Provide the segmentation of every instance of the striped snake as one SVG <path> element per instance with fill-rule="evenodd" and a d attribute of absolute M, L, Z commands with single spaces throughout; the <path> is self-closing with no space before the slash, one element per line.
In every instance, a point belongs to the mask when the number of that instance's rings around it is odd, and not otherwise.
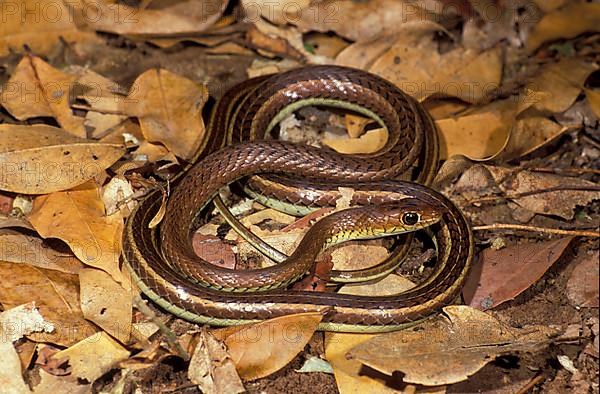
<path fill-rule="evenodd" d="M 324 315 L 320 330 L 356 332 L 379 332 L 399 329 L 428 317 L 456 300 L 471 266 L 473 245 L 470 227 L 458 208 L 441 194 L 427 187 L 435 174 L 437 161 L 437 134 L 432 120 L 418 103 L 386 80 L 360 70 L 335 66 L 310 66 L 279 74 L 248 80 L 230 90 L 217 104 L 193 166 L 180 178 L 167 204 L 165 217 L 157 230 L 148 227 L 161 206 L 162 196 L 159 190 L 152 191 L 137 207 L 128 219 L 123 240 L 123 258 L 138 286 L 148 297 L 168 311 L 189 321 L 217 325 L 233 325 L 295 313 L 317 311 Z M 191 238 L 206 208 L 222 187 L 250 176 L 249 189 L 264 202 L 300 212 L 335 203 L 339 187 L 353 188 L 352 203 L 360 207 L 334 213 L 314 225 L 291 256 L 273 267 L 253 270 L 232 270 L 210 264 L 196 255 L 191 244 Z M 319 253 L 329 246 L 350 238 L 371 238 L 413 231 L 428 227 L 439 251 L 436 265 L 426 280 L 408 291 L 392 296 L 359 296 L 336 293 L 286 290 L 286 286 L 305 275 Z M 346 155 L 306 145 L 267 139 L 281 120 L 299 108 L 315 105 L 333 107 L 369 116 L 387 130 L 389 137 L 384 147 L 372 154 Z M 358 278 L 376 278 L 395 270 L 411 242 L 406 242 L 385 261 L 371 268 L 348 273 L 335 271 L 332 276 L 342 282 L 351 282 Z M 408 177 L 418 182 L 401 180 Z"/>

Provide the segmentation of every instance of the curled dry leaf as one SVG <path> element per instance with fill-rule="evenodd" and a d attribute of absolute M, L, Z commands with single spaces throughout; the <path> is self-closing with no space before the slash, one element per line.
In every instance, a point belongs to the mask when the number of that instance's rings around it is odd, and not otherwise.
<path fill-rule="evenodd" d="M 202 32 L 214 24 L 221 16 L 228 2 L 223 0 L 200 1 L 194 0 L 173 3 L 169 6 L 161 9 L 143 8 L 134 8 L 126 5 L 98 0 L 79 0 L 81 1 L 67 3 L 73 7 L 75 12 L 81 15 L 89 27 L 96 30 L 129 35 L 159 36 L 195 33 Z M 92 8 L 94 17 L 84 17 L 89 13 Z"/>
<path fill-rule="evenodd" d="M 580 2 L 572 2 L 565 7 L 549 13 L 544 16 L 538 23 L 530 34 L 527 43 L 527 50 L 534 51 L 543 43 L 559 39 L 566 39 L 575 37 L 580 34 L 587 32 L 598 31 L 600 24 L 600 4 L 596 3 Z"/>
<path fill-rule="evenodd" d="M 203 138 L 205 129 L 202 117 L 202 109 L 208 97 L 208 92 L 205 86 L 162 69 L 147 71 L 139 76 L 134 83 L 127 99 L 124 103 L 124 112 L 139 119 L 143 134 L 150 142 L 161 142 L 176 155 L 185 159 L 190 159 L 198 149 Z"/>
<path fill-rule="evenodd" d="M 490 309 L 504 302 L 511 300 L 537 282 L 544 274 L 563 254 L 574 238 L 569 237 L 545 242 L 518 244 L 497 250 L 489 248 L 482 252 L 474 266 L 463 291 L 463 295 L 467 304 L 477 309 L 485 310 Z"/>
<path fill-rule="evenodd" d="M 598 66 L 582 59 L 574 58 L 563 58 L 558 62 L 545 66 L 540 73 L 533 78 L 526 86 L 519 100 L 518 114 L 531 107 L 539 112 L 546 113 L 558 113 L 566 111 L 575 101 L 581 92 L 585 81 L 590 74 L 598 68 Z"/>
<path fill-rule="evenodd" d="M 38 57 L 28 55 L 23 57 L 9 80 L 2 90 L 0 97 L 0 103 L 16 118 L 20 120 L 44 116 L 55 118 L 64 130 L 73 135 L 82 138 L 86 137 L 83 118 L 74 116 L 70 107 L 70 100 L 73 99 L 72 90 L 75 86 L 76 77 L 62 72 L 52 67 Z"/>
<path fill-rule="evenodd" d="M 72 370 L 72 374 L 78 378 L 85 379 L 90 382 L 93 382 L 111 369 L 119 362 L 128 358 L 130 353 L 117 342 L 104 332 L 101 332 L 84 339 L 68 348 L 54 354 L 51 358 L 63 359 L 68 358 Z"/>
<path fill-rule="evenodd" d="M 599 286 L 598 282 L 599 272 L 599 265 L 600 257 L 598 251 L 588 254 L 584 254 L 578 257 L 575 262 L 576 265 L 567 283 L 567 294 L 573 305 L 580 307 L 599 307 Z"/>
<path fill-rule="evenodd" d="M 42 125 L 33 126 L 13 125 L 0 125 L 0 159 L 4 165 L 5 170 L 0 178 L 0 188 L 18 193 L 35 194 L 50 193 L 74 187 L 83 183 L 100 173 L 120 158 L 125 151 L 123 145 L 113 144 L 104 144 L 72 136 L 61 129 Z"/>
<path fill-rule="evenodd" d="M 421 324 L 419 330 L 405 330 L 377 336 L 359 345 L 350 351 L 350 356 L 368 366 L 391 376 L 396 371 L 403 372 L 403 382 L 435 386 L 463 381 L 500 355 L 526 351 L 535 351 L 547 345 L 551 339 L 559 334 L 557 330 L 543 326 L 533 326 L 517 329 L 505 325 L 491 316 L 467 306 L 450 306 L 443 309 L 445 315 Z"/>
<path fill-rule="evenodd" d="M 126 283 L 127 289 L 115 282 L 108 274 L 103 271 L 88 268 L 80 271 L 79 275 L 80 283 L 80 292 L 81 308 L 85 318 L 90 321 L 96 324 L 112 336 L 124 344 L 128 343 L 131 333 L 132 311 L 132 296 L 129 283 Z"/>
<path fill-rule="evenodd" d="M 40 235 L 45 238 L 58 238 L 67 243 L 73 252 L 83 263 L 103 270 L 109 274 L 119 283 L 123 283 L 123 277 L 119 268 L 119 260 L 123 227 L 123 220 L 120 214 L 105 216 L 104 205 L 100 197 L 98 188 L 92 181 L 73 189 L 62 192 L 56 192 L 48 195 L 37 197 L 34 202 L 34 208 L 28 219 Z"/>
<path fill-rule="evenodd" d="M 11 308 L 24 303 L 34 301 L 36 306 L 47 321 L 55 326 L 53 333 L 37 334 L 30 334 L 30 339 L 37 341 L 54 343 L 68 346 L 96 332 L 95 326 L 85 320 L 81 311 L 79 301 L 79 283 L 78 276 L 51 270 L 42 269 L 28 265 L 0 262 L 0 275 L 3 279 L 0 283 L 0 303 L 6 308 Z"/>
<path fill-rule="evenodd" d="M 238 326 L 215 331 L 215 336 L 224 341 L 235 364 L 240 377 L 245 380 L 253 380 L 267 376 L 279 370 L 289 363 L 305 346 L 313 335 L 322 319 L 323 315 L 317 312 L 312 312 L 284 316 L 249 325 Z"/>
<path fill-rule="evenodd" d="M 539 116 L 532 116 L 517 121 L 512 128 L 509 139 L 503 150 L 494 159 L 509 160 L 524 156 L 555 140 L 573 128 L 562 126 L 548 118 Z"/>
<path fill-rule="evenodd" d="M 210 394 L 230 393 L 235 394 L 245 392 L 245 389 L 236 370 L 235 365 L 228 353 L 224 344 L 218 340 L 208 331 L 202 330 L 199 335 L 199 339 L 191 359 L 188 371 L 188 376 L 192 382 L 196 384 L 200 388 L 203 393 Z"/>
<path fill-rule="evenodd" d="M 35 236 L 27 235 L 11 229 L 0 229 L 0 260 L 15 263 L 24 263 L 46 269 L 51 269 L 72 274 L 77 274 L 84 265 L 70 253 L 60 251 L 47 244 L 40 238 Z"/>
<path fill-rule="evenodd" d="M 31 51 L 40 55 L 47 55 L 62 39 L 68 43 L 79 42 L 100 42 L 99 38 L 92 32 L 79 30 L 74 22 L 73 15 L 68 10 L 66 3 L 49 0 L 20 0 L 3 4 L 2 15 L 2 22 L 0 26 L 0 57 L 6 56 L 12 51 L 19 53 Z M 25 17 L 29 12 L 29 17 Z"/>

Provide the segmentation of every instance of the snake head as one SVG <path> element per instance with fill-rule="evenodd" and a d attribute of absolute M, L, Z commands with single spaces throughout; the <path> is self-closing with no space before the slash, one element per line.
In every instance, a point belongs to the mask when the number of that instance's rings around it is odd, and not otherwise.
<path fill-rule="evenodd" d="M 387 203 L 367 208 L 367 215 L 365 215 L 360 227 L 372 229 L 374 235 L 379 236 L 383 236 L 416 231 L 427 227 L 440 221 L 442 217 L 442 211 L 437 207 L 415 198 L 407 198 L 395 202 Z"/>

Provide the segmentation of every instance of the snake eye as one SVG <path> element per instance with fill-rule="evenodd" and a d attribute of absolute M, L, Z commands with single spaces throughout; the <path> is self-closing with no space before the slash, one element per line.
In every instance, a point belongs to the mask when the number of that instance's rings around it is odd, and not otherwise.
<path fill-rule="evenodd" d="M 402 222 L 406 225 L 413 225 L 415 224 L 419 221 L 420 217 L 418 213 L 412 212 L 406 212 L 402 217 Z"/>

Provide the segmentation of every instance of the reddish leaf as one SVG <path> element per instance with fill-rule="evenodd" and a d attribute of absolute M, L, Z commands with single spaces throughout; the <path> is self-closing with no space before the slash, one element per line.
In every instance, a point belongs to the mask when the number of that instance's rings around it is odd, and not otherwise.
<path fill-rule="evenodd" d="M 576 261 L 576 266 L 569 279 L 567 285 L 567 295 L 574 305 L 581 307 L 599 307 L 599 284 L 598 280 L 599 272 L 599 254 L 597 250 L 595 253 L 578 257 Z"/>
<path fill-rule="evenodd" d="M 480 255 L 467 282 L 463 293 L 467 304 L 475 308 L 483 310 L 490 309 L 504 302 L 512 299 L 525 290 L 542 277 L 545 272 L 557 261 L 572 241 L 573 236 L 545 242 L 516 245 L 499 250 L 486 249 Z"/>

